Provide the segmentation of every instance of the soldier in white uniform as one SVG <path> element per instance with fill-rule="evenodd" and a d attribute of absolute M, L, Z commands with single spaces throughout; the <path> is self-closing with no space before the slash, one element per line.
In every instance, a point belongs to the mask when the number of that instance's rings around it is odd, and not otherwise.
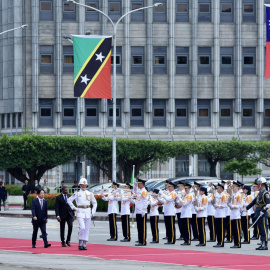
<path fill-rule="evenodd" d="M 152 244 L 159 243 L 159 230 L 158 226 L 159 218 L 159 210 L 158 212 L 159 207 L 158 202 L 159 204 L 158 197 L 159 189 L 154 189 L 152 194 L 149 199 L 150 211 L 150 222 L 152 234 L 152 240 L 150 243 Z"/>
<path fill-rule="evenodd" d="M 186 194 L 185 192 L 184 181 L 179 181 L 177 187 L 178 185 L 178 190 L 176 190 L 177 196 L 176 204 L 175 205 L 177 218 L 178 224 L 180 235 L 181 236 L 177 239 L 175 240 L 184 240 L 183 234 L 184 236 L 183 229 L 183 223 L 182 225 L 183 220 L 181 218 L 181 213 L 182 207 L 179 202 L 180 199 L 183 199 Z"/>
<path fill-rule="evenodd" d="M 257 179 L 256 179 L 253 184 L 253 192 L 251 193 L 252 197 L 252 201 L 253 200 L 257 197 L 259 193 L 259 189 L 257 181 Z M 251 237 L 251 240 L 258 240 L 259 238 L 259 229 L 258 222 L 257 222 L 254 227 L 252 239 Z M 256 219 L 255 217 L 255 207 L 253 207 L 253 211 L 254 213 L 251 215 L 252 223 L 254 223 Z"/>
<path fill-rule="evenodd" d="M 138 179 L 138 189 L 135 195 L 136 216 L 138 235 L 138 243 L 134 245 L 137 246 L 144 246 L 148 243 L 146 241 L 147 235 L 147 217 L 148 197 L 148 192 L 145 188 L 145 182 L 148 180 Z"/>
<path fill-rule="evenodd" d="M 199 194 L 197 198 L 197 205 L 195 206 L 195 210 L 197 213 L 197 217 L 199 232 L 199 244 L 195 245 L 198 246 L 206 246 L 206 241 L 205 224 L 205 220 L 207 217 L 208 198 L 207 197 L 207 187 L 205 186 L 201 186 L 200 189 Z"/>
<path fill-rule="evenodd" d="M 119 196 L 118 200 L 121 201 L 121 211 L 120 215 L 121 215 L 122 226 L 122 230 L 124 238 L 123 240 L 120 240 L 120 242 L 130 242 L 131 238 L 130 231 L 130 205 L 132 193 L 132 189 L 133 187 L 130 183 L 126 183 L 124 189 L 126 190 L 121 190 L 120 196 Z"/>
<path fill-rule="evenodd" d="M 216 186 L 213 184 L 212 183 L 210 189 L 209 187 L 209 192 L 207 197 L 208 199 L 207 216 L 208 225 L 210 234 L 210 239 L 206 242 L 215 242 L 216 240 L 215 223 L 215 217 L 214 219 L 215 214 L 215 210 L 214 206 L 215 200 Z"/>
<path fill-rule="evenodd" d="M 230 197 L 228 205 L 230 207 L 231 211 L 231 216 L 230 216 L 232 228 L 232 233 L 234 240 L 234 246 L 231 246 L 231 248 L 241 248 L 241 214 L 240 210 L 243 208 L 242 196 L 240 193 L 238 188 L 240 185 L 238 182 L 234 181 L 233 184 L 233 192 Z"/>
<path fill-rule="evenodd" d="M 225 212 L 227 205 L 227 197 L 225 193 L 224 192 L 224 187 L 223 185 L 219 183 L 217 186 L 217 192 L 215 195 L 215 202 L 214 206 L 216 210 L 215 213 L 216 226 L 217 244 L 214 246 L 212 247 L 221 248 L 219 247 L 224 247 L 224 234 L 225 236 L 224 229 L 224 220 L 226 216 L 226 212 Z"/>
<path fill-rule="evenodd" d="M 118 237 L 117 226 L 116 217 L 119 212 L 119 206 L 118 201 L 119 195 L 117 189 L 119 186 L 119 184 L 115 182 L 113 182 L 112 185 L 112 192 L 109 193 L 108 196 L 105 196 L 104 192 L 101 192 L 102 199 L 105 201 L 108 201 L 108 214 L 109 220 L 110 234 L 110 238 L 106 240 L 108 241 L 117 241 Z"/>
<path fill-rule="evenodd" d="M 197 212 L 195 210 L 195 202 L 197 199 L 198 194 L 199 196 L 199 191 L 201 184 L 195 181 L 193 187 L 193 196 L 192 213 L 191 226 L 193 235 L 193 239 L 190 241 L 199 241 L 199 233 L 197 217 Z"/>
<path fill-rule="evenodd" d="M 93 193 L 86 190 L 87 185 L 88 187 L 87 181 L 85 178 L 81 178 L 79 183 L 80 187 L 79 191 L 74 193 L 71 197 L 69 197 L 67 201 L 72 210 L 76 210 L 77 212 L 76 214 L 78 219 L 79 225 L 79 250 L 87 250 L 86 245 L 89 235 L 89 231 L 91 223 L 91 219 L 94 215 L 96 211 L 97 207 L 97 203 Z M 75 200 L 77 207 L 74 206 L 73 201 Z M 92 212 L 90 206 L 92 202 Z"/>
<path fill-rule="evenodd" d="M 175 191 L 175 184 L 172 182 L 168 182 L 168 186 L 169 194 L 165 194 L 161 189 L 159 192 L 160 195 L 162 200 L 164 201 L 163 206 L 164 212 L 164 216 L 166 227 L 166 234 L 168 238 L 167 242 L 164 244 L 175 244 L 176 237 L 175 234 L 175 213 L 176 215 L 175 208 L 175 200 L 177 196 L 177 195 Z"/>

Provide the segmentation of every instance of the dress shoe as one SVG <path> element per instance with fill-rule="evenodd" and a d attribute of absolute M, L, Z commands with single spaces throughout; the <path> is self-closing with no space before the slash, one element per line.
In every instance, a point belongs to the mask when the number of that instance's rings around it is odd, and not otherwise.
<path fill-rule="evenodd" d="M 240 243 L 242 244 L 249 244 L 251 243 L 247 241 L 243 241 L 243 242 Z"/>
<path fill-rule="evenodd" d="M 51 244 L 47 243 L 49 244 L 45 244 L 44 247 L 45 248 L 47 248 L 51 246 Z"/>
<path fill-rule="evenodd" d="M 165 237 L 161 239 L 166 240 L 169 239 L 167 238 L 169 237 Z"/>
<path fill-rule="evenodd" d="M 152 241 L 149 243 L 154 244 L 159 243 L 159 241 Z"/>
<path fill-rule="evenodd" d="M 241 248 L 241 246 L 233 245 L 235 246 L 231 246 L 230 248 Z"/>
<path fill-rule="evenodd" d="M 250 239 L 253 240 L 257 240 L 260 239 L 254 236 Z"/>
<path fill-rule="evenodd" d="M 215 240 L 209 239 L 211 240 L 207 240 L 207 242 L 217 242 Z"/>
<path fill-rule="evenodd" d="M 107 241 L 117 241 L 117 239 L 112 238 L 108 238 L 110 239 L 107 239 Z"/>
<path fill-rule="evenodd" d="M 218 248 L 224 247 L 224 245 L 217 244 L 217 245 L 212 246 Z"/>
<path fill-rule="evenodd" d="M 70 247 L 71 247 L 70 241 L 66 241 L 66 245 Z"/>
<path fill-rule="evenodd" d="M 227 241 L 224 241 L 224 243 L 231 243 L 233 242 L 229 240 L 225 240 Z"/>
<path fill-rule="evenodd" d="M 191 245 L 187 242 L 185 242 L 180 245 L 184 246 Z"/>
<path fill-rule="evenodd" d="M 168 245 L 172 245 L 176 243 L 167 242 L 163 244 Z"/>
<path fill-rule="evenodd" d="M 80 250 L 84 250 L 84 247 L 83 246 L 79 246 L 78 249 Z"/>
<path fill-rule="evenodd" d="M 87 250 L 87 248 L 85 247 L 83 247 L 83 250 Z"/>
<path fill-rule="evenodd" d="M 125 238 L 125 239 L 119 241 L 122 242 L 130 242 L 130 240 L 129 240 Z"/>
<path fill-rule="evenodd" d="M 198 243 L 200 244 L 195 245 L 198 246 L 206 246 L 206 244 Z"/>
<path fill-rule="evenodd" d="M 36 245 L 34 244 L 32 244 L 32 248 L 36 248 Z"/>
<path fill-rule="evenodd" d="M 256 250 L 268 250 L 268 247 L 266 246 L 262 247 L 264 246 L 259 246 L 261 247 L 256 248 Z"/>
<path fill-rule="evenodd" d="M 66 247 L 66 246 L 65 242 L 62 242 L 61 246 L 62 244 L 62 247 Z"/>
<path fill-rule="evenodd" d="M 191 239 L 191 241 L 199 241 L 199 239 L 198 238 L 195 238 Z"/>
<path fill-rule="evenodd" d="M 138 243 L 134 245 L 136 246 L 146 246 L 146 244 L 144 245 L 142 243 Z"/>

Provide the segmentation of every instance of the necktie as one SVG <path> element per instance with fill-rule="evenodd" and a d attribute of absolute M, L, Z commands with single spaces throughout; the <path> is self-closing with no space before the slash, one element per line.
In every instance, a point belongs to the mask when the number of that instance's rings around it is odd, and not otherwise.
<path fill-rule="evenodd" d="M 42 210 L 43 204 L 43 200 L 40 201 L 41 208 Z"/>
<path fill-rule="evenodd" d="M 64 197 L 66 204 L 67 202 L 67 195 L 65 193 Z"/>

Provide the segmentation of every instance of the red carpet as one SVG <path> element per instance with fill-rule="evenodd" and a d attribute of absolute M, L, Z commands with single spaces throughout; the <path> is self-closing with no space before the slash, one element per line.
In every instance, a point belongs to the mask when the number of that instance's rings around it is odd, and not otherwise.
<path fill-rule="evenodd" d="M 268 270 L 270 267 L 270 258 L 265 256 L 245 255 L 196 251 L 190 251 L 163 249 L 140 247 L 132 247 L 116 246 L 92 244 L 87 245 L 88 251 L 79 251 L 76 243 L 72 243 L 72 247 L 62 248 L 59 242 L 54 242 L 50 241 L 52 247 L 45 249 L 43 246 L 43 241 L 37 241 L 37 249 L 32 249 L 31 244 L 31 240 L 18 239 L 0 238 L 0 250 L 7 250 L 28 252 L 40 254 L 53 254 L 62 255 L 83 256 L 111 260 L 118 260 L 139 261 L 163 263 L 191 266 L 209 267 L 210 268 L 252 270 L 258 268 L 261 270 Z"/>

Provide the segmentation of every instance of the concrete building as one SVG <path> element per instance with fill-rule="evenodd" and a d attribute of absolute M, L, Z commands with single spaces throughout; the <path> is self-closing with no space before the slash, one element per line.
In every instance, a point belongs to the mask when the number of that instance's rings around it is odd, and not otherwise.
<path fill-rule="evenodd" d="M 174 140 L 229 140 L 233 137 L 248 140 L 267 140 L 270 129 L 270 81 L 264 79 L 265 47 L 265 4 L 270 0 L 97 0 L 77 0 L 77 2 L 93 6 L 103 11 L 116 21 L 124 14 L 132 9 L 161 2 L 163 6 L 134 13 L 126 17 L 119 25 L 117 35 L 117 138 L 127 138 Z M 51 135 L 74 135 L 112 137 L 112 105 L 111 100 L 81 99 L 77 102 L 73 95 L 73 55 L 72 44 L 63 37 L 90 32 L 96 35 L 112 35 L 112 27 L 105 17 L 95 11 L 61 0 L 0 0 L 1 31 L 25 24 L 30 25 L 26 30 L 13 32 L 0 36 L 0 105 L 1 133 L 18 134 L 28 129 L 38 134 Z M 186 157 L 182 156 L 165 164 L 157 165 L 155 170 L 147 173 L 146 177 L 156 177 L 189 175 L 209 175 L 209 166 L 202 157 Z M 57 184 L 63 179 L 74 180 L 75 160 L 48 173 L 47 177 Z M 98 181 L 99 175 L 89 163 L 85 161 L 90 166 L 93 182 Z M 222 163 L 218 168 L 218 175 L 229 179 L 234 176 L 222 174 Z M 270 171 L 264 168 L 265 176 Z M 77 111 L 80 117 L 78 122 Z"/>

